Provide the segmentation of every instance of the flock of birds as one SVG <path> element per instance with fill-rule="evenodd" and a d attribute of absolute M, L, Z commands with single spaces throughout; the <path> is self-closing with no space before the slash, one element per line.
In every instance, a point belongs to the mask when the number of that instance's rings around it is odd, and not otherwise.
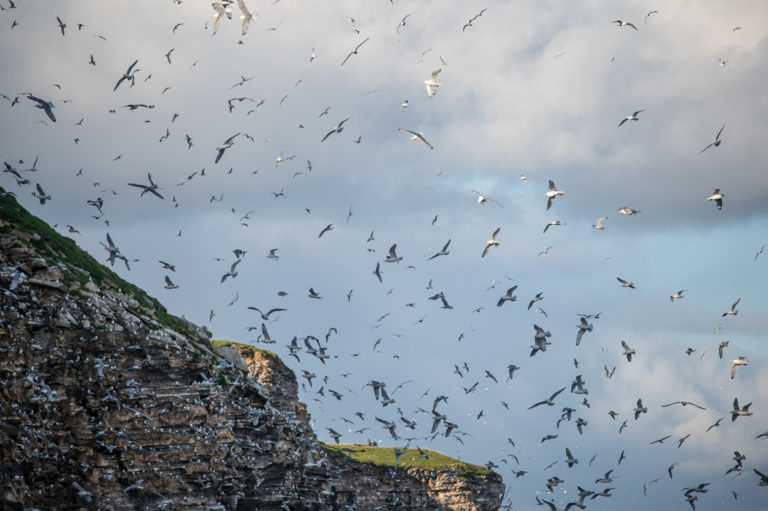
<path fill-rule="evenodd" d="M 329 375 L 327 369 L 345 354 L 335 351 L 331 338 L 340 334 L 341 328 L 330 327 L 324 336 L 295 336 L 289 341 L 278 340 L 269 333 L 268 325 L 277 321 L 288 311 L 287 307 L 259 307 L 251 305 L 245 308 L 244 314 L 252 311 L 259 314 L 260 324 L 247 327 L 248 332 L 255 330 L 260 333 L 254 343 L 277 351 L 279 355 L 295 359 L 304 398 L 318 402 L 320 411 L 324 403 L 347 399 L 368 387 L 373 389 L 372 404 L 382 412 L 355 412 L 353 416 L 334 419 L 342 422 L 346 430 L 342 432 L 331 426 L 324 428 L 336 444 L 341 440 L 358 441 L 366 435 L 365 431 L 385 431 L 394 442 L 404 441 L 404 447 L 392 449 L 394 462 L 399 465 L 413 443 L 420 457 L 428 457 L 422 446 L 440 439 L 454 439 L 462 445 L 477 432 L 471 425 L 463 424 L 456 416 L 456 410 L 445 410 L 451 395 L 430 396 L 431 387 L 426 389 L 417 402 L 424 398 L 433 399 L 431 408 L 407 405 L 396 393 L 416 380 L 408 379 L 388 391 L 387 382 L 371 379 L 358 390 L 350 388 L 355 374 L 375 373 L 376 368 L 356 368 L 354 360 L 360 353 L 351 353 L 353 371 L 336 376 Z M 628 457 L 622 449 L 614 466 L 594 481 L 596 488 L 586 489 L 580 486 L 566 490 L 565 480 L 557 476 L 542 475 L 559 462 L 567 466 L 566 470 L 578 465 L 586 472 L 596 459 L 597 453 L 588 461 L 578 459 L 569 445 L 562 445 L 564 456 L 537 473 L 523 467 L 526 463 L 532 465 L 531 456 L 522 460 L 511 450 L 517 448 L 514 438 L 510 437 L 502 459 L 488 461 L 487 468 L 497 470 L 502 462 L 508 467 L 502 475 L 515 477 L 508 482 L 510 491 L 505 499 L 505 506 L 511 509 L 525 499 L 522 489 L 512 484 L 513 480 L 527 475 L 538 478 L 537 483 L 544 480 L 532 501 L 556 511 L 576 507 L 584 510 L 597 499 L 613 497 L 614 471 L 619 472 L 622 461 Z M 629 418 L 617 422 L 619 435 L 633 423 L 656 411 L 644 403 L 642 397 L 618 411 L 612 409 L 601 411 L 601 417 L 594 414 L 588 399 L 589 391 L 584 374 L 577 374 L 568 385 L 558 384 L 556 390 L 542 388 L 541 399 L 528 406 L 528 410 L 552 408 L 572 394 L 559 415 L 552 423 L 538 445 L 557 439 L 565 427 L 571 422 L 580 437 L 595 420 L 617 421 L 618 416 L 629 415 Z M 176 195 L 165 191 L 169 188 L 159 186 L 148 171 L 146 182 L 125 182 L 126 190 L 104 189 L 96 182 L 93 188 L 100 190 L 100 195 L 86 201 L 94 220 L 109 225 L 109 220 L 105 217 L 110 201 L 130 200 L 129 189 L 140 191 L 139 198 L 152 197 L 163 202 L 171 195 L 171 207 L 176 208 L 180 205 Z M 244 39 L 251 25 L 259 19 L 257 14 L 249 9 L 243 0 L 221 0 L 211 3 L 213 24 L 201 22 L 205 29 L 211 28 L 211 34 L 216 35 L 232 19 L 235 4 L 240 14 L 240 34 Z M 6 157 L 3 176 L 11 185 L 5 193 L 17 195 L 23 203 L 25 186 L 31 186 L 37 171 L 37 158 L 31 168 L 25 168 L 22 159 Z M 468 397 L 485 388 L 486 384 L 503 385 L 491 369 L 483 369 L 478 381 L 463 387 L 464 377 L 477 372 L 465 361 L 454 365 L 453 375 L 463 383 L 455 389 Z M 205 150 L 201 156 L 209 166 L 217 166 L 231 158 L 230 149 L 245 138 L 254 143 L 254 136 L 239 130 L 217 146 Z M 36 121 L 62 124 L 54 113 L 56 106 L 53 101 L 28 92 L 21 92 L 11 96 L 2 95 L 13 108 L 23 96 L 44 114 Z M 377 283 L 383 283 L 383 265 L 399 265 L 407 260 L 398 251 L 397 243 L 392 243 L 383 259 L 377 257 L 371 244 L 375 239 L 373 230 L 365 243 L 367 251 L 378 258 L 371 272 Z M 116 79 L 112 92 L 117 97 L 140 84 L 140 59 L 134 59 Z M 533 324 L 533 339 L 528 358 L 543 357 L 552 345 L 552 333 L 537 323 Z M 218 279 L 220 284 L 238 282 L 238 266 L 246 260 L 247 250 L 237 248 L 231 251 L 234 258 L 218 258 L 228 269 Z M 101 243 L 106 253 L 105 261 L 113 266 L 120 260 L 128 272 L 131 268 L 130 263 L 141 262 L 123 254 L 107 230 Z M 179 293 L 184 292 L 184 281 L 175 277 L 176 263 L 160 260 L 156 261 L 165 273 L 163 289 Z M 503 241 L 500 225 L 492 231 L 488 240 L 477 245 L 477 258 L 493 258 Z M 680 489 L 681 500 L 696 510 L 696 502 L 708 492 L 711 482 L 699 482 Z M 591 321 L 600 319 L 600 314 L 580 314 L 576 328 L 575 345 L 579 347 L 587 335 L 593 336 L 594 325 Z M 732 410 L 707 428 L 705 433 L 720 426 L 720 422 L 730 414 L 731 422 L 752 416 L 751 403 L 742 404 L 734 397 Z M 547 189 L 542 194 L 542 205 L 547 212 L 553 209 L 566 192 L 549 179 Z M 433 101 L 443 85 L 437 80 L 446 62 L 440 56 L 441 67 L 433 70 L 423 82 L 428 100 Z M 472 30 L 479 30 L 488 9 L 484 8 L 457 24 L 457 33 L 466 35 Z M 615 341 L 615 352 L 629 364 L 643 355 L 642 347 L 632 347 L 624 340 Z M 331 144 L 338 140 L 352 117 L 346 117 L 316 138 L 319 143 Z M 436 291 L 430 279 L 424 303 L 437 302 L 444 311 L 453 309 L 445 290 Z M 510 307 L 517 299 L 518 285 L 514 285 L 488 302 L 499 307 Z M 369 35 L 339 60 L 339 67 L 353 64 L 354 58 L 361 59 L 366 43 L 373 37 Z M 233 97 L 226 100 L 230 114 L 238 105 L 248 102 L 252 107 L 246 115 L 250 115 L 265 102 L 246 97 Z M 527 305 L 527 310 L 540 315 L 545 320 L 549 316 L 540 303 L 544 298 L 544 291 L 534 293 Z M 423 132 L 399 127 L 397 130 L 430 150 L 435 149 Z M 30 193 L 43 207 L 56 198 L 44 191 L 43 183 L 38 181 Z M 475 194 L 478 207 L 504 206 L 498 201 L 475 189 L 469 189 Z M 642 494 L 647 495 L 651 484 L 659 482 L 664 475 L 673 480 L 673 469 L 677 463 L 662 468 L 662 477 L 642 483 Z M 675 401 L 660 406 L 664 408 L 679 405 L 693 412 L 706 411 L 707 407 L 687 401 Z M 748 365 L 747 357 L 739 355 L 730 363 L 730 378 L 734 379 L 740 369 Z M 735 465 L 726 472 L 741 475 L 744 471 L 745 455 L 736 451 L 734 455 Z M 441 248 L 433 251 L 426 261 L 449 256 L 452 239 L 448 239 Z M 625 131 L 627 121 L 642 122 L 640 114 L 646 110 L 642 107 L 619 121 L 618 127 Z M 68 38 L 72 35 L 66 31 L 68 24 L 56 16 L 49 29 L 59 31 L 62 37 Z M 512 362 L 503 367 L 507 371 L 506 385 L 514 389 L 514 374 L 522 368 Z M 713 202 L 718 210 L 722 210 L 724 194 L 716 187 L 706 200 Z M 183 186 L 208 175 L 205 168 L 190 174 L 176 187 Z M 721 146 L 724 123 L 713 140 L 698 154 Z M 130 111 L 155 109 L 155 105 L 144 103 L 129 103 L 124 106 Z M 620 276 L 615 276 L 620 286 L 630 292 L 637 289 L 637 284 Z M 281 151 L 273 162 L 276 168 L 296 158 Z M 620 29 L 639 30 L 636 25 L 626 20 L 618 19 L 612 22 Z M 271 248 L 266 251 L 266 258 L 276 263 L 282 257 L 279 248 Z M 756 468 L 751 469 L 757 477 L 756 485 L 768 486 L 768 477 Z M 229 90 L 239 87 L 246 88 L 255 77 L 240 76 L 240 80 L 231 86 Z M 248 227 L 253 210 L 241 215 L 232 208 L 241 225 Z M 317 240 L 329 236 L 336 226 L 334 222 L 326 225 L 318 233 Z M 12 0 L 0 0 L 1 10 L 11 12 L 19 7 Z M 325 297 L 312 287 L 307 286 L 307 299 L 321 300 Z M 619 214 L 630 216 L 641 214 L 640 210 L 626 206 L 618 209 Z M 170 129 L 177 117 L 183 116 L 183 112 L 173 114 L 169 127 L 159 142 L 164 143 L 171 135 Z M 413 13 L 403 16 L 396 28 L 398 40 L 406 26 L 406 21 Z M 608 216 L 602 216 L 591 226 L 595 230 L 604 230 Z M 717 345 L 719 359 L 723 359 L 730 341 L 722 341 Z M 191 150 L 194 144 L 191 134 L 185 134 L 182 150 Z M 721 317 L 738 315 L 739 298 Z M 543 235 L 552 227 L 567 225 L 559 220 L 551 220 L 543 227 Z M 670 302 L 683 299 L 687 290 L 682 289 L 669 296 Z M 603 369 L 607 380 L 614 378 L 617 368 L 609 369 L 607 363 Z M 381 353 L 382 338 L 378 338 L 371 349 L 372 353 Z M 295 173 L 293 177 L 312 172 L 312 162 L 307 160 L 306 169 Z M 362 36 L 354 18 L 348 17 L 353 33 Z M 313 47 L 308 58 L 309 66 L 319 58 Z M 693 432 L 677 439 L 677 448 L 681 448 Z M 271 192 L 275 200 L 285 198 L 285 187 L 278 192 Z M 176 23 L 169 27 L 175 36 L 185 23 Z M 161 55 L 172 66 L 173 49 Z M 390 312 L 378 318 L 372 329 L 379 328 Z M 212 194 L 210 203 L 222 202 L 225 196 Z M 473 418 L 478 422 L 489 413 L 483 409 Z M 226 307 L 234 306 L 240 297 L 237 291 Z M 510 404 L 502 399 L 498 407 L 510 411 Z M 661 444 L 672 435 L 667 435 L 648 443 Z M 66 232 L 80 235 L 79 230 L 68 224 Z M 658 12 L 650 10 L 645 17 L 644 24 Z M 97 66 L 92 53 L 86 61 L 88 65 Z M 208 321 L 213 322 L 215 315 L 215 307 L 210 310 Z M 84 24 L 77 23 L 77 32 L 88 30 Z M 526 412 L 542 414 L 542 424 L 548 424 L 541 410 Z M 353 292 L 351 288 L 346 295 L 346 301 L 351 303 Z M 156 99 L 158 103 L 171 87 L 167 87 Z M 282 300 L 289 294 L 281 289 L 277 294 Z M 753 256 L 756 263 L 766 244 Z M 354 213 L 350 206 L 346 219 L 347 224 Z M 757 436 L 756 440 L 768 438 L 767 431 Z M 563 380 L 563 375 L 552 375 L 551 380 Z M 573 364 L 578 372 L 580 362 L 574 357 Z M 317 118 L 329 115 L 329 106 Z M 406 100 L 401 106 L 404 112 L 410 103 Z M 538 255 L 546 255 L 552 247 L 549 246 Z M 416 302 L 409 302 L 406 307 L 417 308 Z M 495 289 L 498 282 L 494 280 L 488 290 Z M 524 186 L 528 179 L 523 174 L 520 179 Z M 480 314 L 485 307 L 479 307 L 472 312 Z M 422 316 L 414 325 L 422 324 L 426 316 Z M 18 23 L 14 20 L 11 30 L 17 29 Z M 462 332 L 457 338 L 460 343 L 465 336 Z M 690 356 L 696 350 L 690 348 L 686 353 Z M 360 145 L 361 136 L 352 141 Z M 3 150 L 6 154 L 12 149 L 4 146 Z M 736 501 L 739 495 L 734 491 L 732 497 Z M 438 220 L 437 214 L 432 221 L 433 226 Z M 74 125 L 82 126 L 84 118 Z M 83 176 L 83 168 L 75 175 Z M 181 5 L 181 0 L 174 0 L 174 4 Z M 281 106 L 286 99 L 287 95 L 280 100 Z M 119 153 L 113 161 L 122 159 Z M 275 349 L 269 345 L 284 345 Z M 391 411 L 387 417 L 378 416 Z M 416 269 L 413 265 L 408 264 L 408 269 Z M 368 439 L 373 446 L 379 444 Z M 150 80 L 151 73 L 143 81 Z M 105 41 L 106 37 L 95 34 Z M 578 438 L 568 437 L 575 442 Z M 727 61 L 721 60 L 721 67 Z M 267 30 L 277 30 L 276 26 Z"/>

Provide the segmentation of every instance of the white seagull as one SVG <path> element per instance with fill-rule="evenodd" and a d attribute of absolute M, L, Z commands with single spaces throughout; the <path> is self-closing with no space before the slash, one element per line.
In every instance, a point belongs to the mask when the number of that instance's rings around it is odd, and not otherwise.
<path fill-rule="evenodd" d="M 441 71 L 440 67 L 434 71 L 433 70 L 429 79 L 424 81 L 428 97 L 434 96 L 437 92 L 436 88 L 438 88 L 442 85 L 437 81 L 437 76 Z"/>
<path fill-rule="evenodd" d="M 488 200 L 489 201 L 493 202 L 500 206 L 501 207 L 503 207 L 499 202 L 494 199 L 490 197 L 485 195 L 478 191 L 473 189 L 470 189 L 472 192 L 478 194 L 477 201 L 480 204 L 486 204 Z"/>
<path fill-rule="evenodd" d="M 748 363 L 745 358 L 747 357 L 740 356 L 736 359 L 731 361 L 733 364 L 731 368 L 731 379 L 734 379 L 736 372 L 736 371 L 739 366 L 748 365 Z"/>
<path fill-rule="evenodd" d="M 551 180 L 549 180 L 549 190 L 544 194 L 548 197 L 546 210 L 549 210 L 555 198 L 560 195 L 563 195 L 563 191 L 557 189 L 554 182 Z"/>
<path fill-rule="evenodd" d="M 606 229 L 603 225 L 604 221 L 609 217 L 605 216 L 598 219 L 597 218 L 596 224 L 592 224 L 593 229 L 599 230 Z"/>
<path fill-rule="evenodd" d="M 500 227 L 493 232 L 491 239 L 486 241 L 486 245 L 481 256 L 481 257 L 485 257 L 492 246 L 498 246 L 500 243 L 497 238 L 497 236 L 500 230 Z"/>
<path fill-rule="evenodd" d="M 239 18 L 243 20 L 242 29 L 242 35 L 245 35 L 248 29 L 249 25 L 251 21 L 257 19 L 257 17 L 249 11 L 245 4 L 243 0 L 238 0 L 238 6 L 242 14 Z"/>
<path fill-rule="evenodd" d="M 725 195 L 721 193 L 719 188 L 715 188 L 712 195 L 705 200 L 712 201 L 714 201 L 718 210 L 722 210 L 722 200 L 724 196 Z"/>
<path fill-rule="evenodd" d="M 429 149 L 435 149 L 424 137 L 422 133 L 400 128 L 399 131 L 406 133 L 411 135 L 411 140 L 414 141 L 419 140 L 426 145 Z"/>
<path fill-rule="evenodd" d="M 223 0 L 221 1 L 216 1 L 211 4 L 215 12 L 212 17 L 215 19 L 213 27 L 213 35 L 215 35 L 221 23 L 223 16 L 225 16 L 230 20 L 232 16 L 232 9 L 230 5 L 232 2 L 229 0 Z"/>

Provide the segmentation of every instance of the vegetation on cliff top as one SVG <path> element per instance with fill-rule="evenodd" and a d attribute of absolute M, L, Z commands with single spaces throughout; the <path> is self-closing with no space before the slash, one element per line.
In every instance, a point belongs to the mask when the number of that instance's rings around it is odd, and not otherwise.
<path fill-rule="evenodd" d="M 38 255 L 48 261 L 49 265 L 65 268 L 64 280 L 67 284 L 77 280 L 82 285 L 91 280 L 100 287 L 115 288 L 124 294 L 131 295 L 139 304 L 139 309 L 133 312 L 148 315 L 164 326 L 185 336 L 196 343 L 207 343 L 207 340 L 200 337 L 192 331 L 184 321 L 168 313 L 165 307 L 155 298 L 150 296 L 143 290 L 121 278 L 114 272 L 97 261 L 89 254 L 80 248 L 73 240 L 58 233 L 44 221 L 30 213 L 0 186 L 0 218 L 8 223 L 0 227 L 0 233 L 11 233 L 14 229 L 32 236 L 29 242 L 17 238 L 17 244 L 27 244 L 33 248 Z M 40 238 L 33 237 L 35 233 Z"/>
<path fill-rule="evenodd" d="M 408 448 L 405 453 L 400 455 L 400 464 L 396 466 L 396 456 L 392 448 L 380 446 L 368 446 L 356 444 L 321 444 L 327 456 L 336 463 L 367 463 L 380 466 L 395 467 L 403 470 L 413 468 L 425 470 L 442 472 L 447 471 L 455 471 L 459 478 L 470 479 L 487 475 L 489 472 L 488 467 L 470 464 L 429 449 L 421 449 L 429 458 L 420 457 L 418 449 Z"/>

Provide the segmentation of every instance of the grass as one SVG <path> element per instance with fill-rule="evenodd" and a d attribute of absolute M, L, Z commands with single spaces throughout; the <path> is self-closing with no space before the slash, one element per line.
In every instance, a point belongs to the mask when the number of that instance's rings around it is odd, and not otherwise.
<path fill-rule="evenodd" d="M 90 277 L 97 286 L 117 287 L 123 294 L 130 295 L 139 303 L 138 310 L 133 310 L 134 313 L 151 316 L 162 325 L 185 336 L 195 344 L 207 344 L 208 340 L 198 336 L 180 319 L 168 313 L 165 307 L 155 298 L 148 295 L 145 291 L 126 281 L 97 261 L 89 254 L 77 246 L 73 240 L 58 233 L 45 222 L 27 211 L 11 195 L 2 195 L 0 199 L 0 218 L 9 224 L 0 228 L 0 232 L 9 233 L 14 229 L 31 235 L 36 233 L 41 239 L 28 242 L 39 256 L 45 258 L 49 265 L 66 266 L 65 281 L 70 283 L 76 280 L 84 285 Z M 23 240 L 17 238 L 17 244 L 25 244 Z M 5 192 L 0 186 L 0 192 Z M 83 273 L 77 269 L 87 272 Z"/>
<path fill-rule="evenodd" d="M 400 465 L 395 465 L 396 458 L 391 447 L 377 447 L 355 444 L 327 444 L 321 443 L 322 447 L 327 456 L 336 463 L 364 463 L 402 469 L 416 468 L 431 471 L 435 470 L 440 471 L 456 470 L 460 478 L 467 479 L 473 479 L 487 475 L 489 472 L 488 467 L 470 464 L 429 449 L 421 449 L 427 454 L 428 458 L 419 457 L 418 449 L 410 448 L 400 457 Z"/>

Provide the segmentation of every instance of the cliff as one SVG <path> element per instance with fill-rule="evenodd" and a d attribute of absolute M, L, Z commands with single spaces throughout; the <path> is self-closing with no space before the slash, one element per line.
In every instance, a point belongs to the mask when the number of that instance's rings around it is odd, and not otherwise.
<path fill-rule="evenodd" d="M 459 510 L 497 509 L 504 489 L 497 473 L 463 471 L 461 462 L 427 469 L 416 466 L 359 462 L 351 450 L 324 448 L 311 429 L 307 409 L 297 398 L 296 376 L 273 354 L 244 345 L 210 341 L 208 331 L 167 313 L 160 303 L 104 267 L 5 195 L 0 200 L 0 509 L 180 509 L 285 510 L 380 509 Z"/>

